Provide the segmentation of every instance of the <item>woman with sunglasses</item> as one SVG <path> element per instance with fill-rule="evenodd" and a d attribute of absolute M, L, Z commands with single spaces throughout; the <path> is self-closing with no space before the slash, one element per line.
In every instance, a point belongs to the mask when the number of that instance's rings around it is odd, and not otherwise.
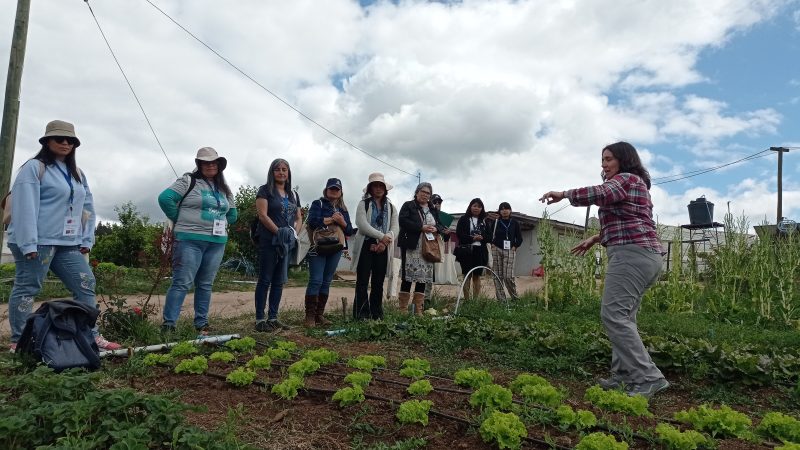
<path fill-rule="evenodd" d="M 309 267 L 309 280 L 305 295 L 305 318 L 304 325 L 309 328 L 318 325 L 326 326 L 332 323 L 323 316 L 329 293 L 330 285 L 341 257 L 343 250 L 336 245 L 337 251 L 324 251 L 320 246 L 311 248 L 308 255 Z M 351 236 L 353 232 L 348 211 L 344 201 L 341 181 L 337 178 L 329 178 L 321 198 L 312 202 L 309 209 L 308 226 L 311 233 L 321 230 L 334 231 L 337 237 Z"/>
<path fill-rule="evenodd" d="M 236 222 L 238 214 L 231 191 L 227 184 L 223 173 L 227 165 L 227 160 L 210 147 L 203 147 L 197 151 L 194 171 L 185 174 L 159 195 L 158 202 L 165 215 L 174 223 L 173 270 L 172 284 L 167 292 L 163 312 L 162 330 L 167 331 L 174 330 L 186 295 L 194 284 L 194 326 L 200 335 L 207 335 L 210 331 L 208 318 L 213 283 L 222 260 L 228 237 L 227 226 Z"/>
<path fill-rule="evenodd" d="M 392 189 L 392 184 L 387 184 L 382 173 L 371 173 L 364 191 L 364 198 L 359 202 L 356 214 L 357 233 L 352 246 L 352 261 L 351 268 L 356 271 L 356 286 L 353 313 L 355 319 L 371 319 L 375 320 L 383 318 L 383 308 L 382 304 L 385 280 L 387 272 L 392 270 L 393 251 L 392 244 L 399 231 L 397 210 L 387 196 L 387 192 Z"/>
<path fill-rule="evenodd" d="M 9 300 L 9 320 L 12 332 L 10 350 L 14 351 L 33 306 L 35 296 L 41 291 L 44 278 L 50 270 L 61 280 L 77 301 L 96 309 L 95 286 L 96 282 L 86 256 L 93 246 L 96 219 L 92 194 L 85 176 L 76 163 L 76 150 L 81 144 L 75 133 L 73 124 L 58 120 L 47 123 L 45 134 L 38 140 L 42 146 L 39 152 L 22 166 L 14 183 L 11 201 L 13 214 L 8 229 L 8 245 L 15 259 L 15 278 Z M 93 333 L 96 343 L 101 350 L 114 350 L 120 348 L 119 344 L 105 340 L 95 326 Z"/>

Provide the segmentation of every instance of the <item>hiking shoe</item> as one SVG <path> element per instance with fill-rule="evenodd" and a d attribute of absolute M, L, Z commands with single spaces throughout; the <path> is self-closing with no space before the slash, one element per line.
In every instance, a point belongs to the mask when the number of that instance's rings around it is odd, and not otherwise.
<path fill-rule="evenodd" d="M 95 338 L 95 342 L 100 350 L 113 351 L 123 347 L 118 343 L 106 340 L 102 335 L 96 335 Z"/>
<path fill-rule="evenodd" d="M 276 329 L 289 330 L 291 329 L 291 327 L 281 322 L 276 319 L 272 320 L 268 320 L 268 322 L 271 322 Z"/>
<path fill-rule="evenodd" d="M 18 343 L 10 343 L 9 346 L 9 352 L 13 354 L 14 353 L 16 352 L 17 344 Z"/>
<path fill-rule="evenodd" d="M 652 381 L 629 385 L 626 389 L 626 394 L 630 396 L 641 395 L 649 399 L 655 394 L 668 388 L 670 384 L 666 379 L 663 378 Z"/>
<path fill-rule="evenodd" d="M 596 383 L 604 390 L 615 390 L 621 388 L 623 384 L 622 378 L 615 374 L 613 374 L 608 378 L 599 378 Z"/>
<path fill-rule="evenodd" d="M 199 336 L 207 337 L 213 330 L 212 329 L 208 324 L 205 325 L 195 329 L 197 330 Z"/>
<path fill-rule="evenodd" d="M 160 332 L 163 334 L 171 334 L 176 332 L 176 326 L 167 324 L 162 324 L 160 328 Z"/>
<path fill-rule="evenodd" d="M 256 322 L 255 326 L 255 330 L 259 332 L 271 332 L 276 330 L 275 326 L 274 328 L 273 321 L 264 320 L 260 320 Z"/>

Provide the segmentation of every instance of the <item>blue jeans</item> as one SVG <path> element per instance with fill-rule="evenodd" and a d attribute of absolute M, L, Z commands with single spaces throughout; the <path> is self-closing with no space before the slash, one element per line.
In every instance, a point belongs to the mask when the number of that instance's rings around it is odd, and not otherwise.
<path fill-rule="evenodd" d="M 92 307 L 97 307 L 95 292 L 96 281 L 85 255 L 81 254 L 78 246 L 67 246 L 39 245 L 37 249 L 38 257 L 28 260 L 15 243 L 7 243 L 14 257 L 16 266 L 14 283 L 9 300 L 9 321 L 12 333 L 11 342 L 17 342 L 24 328 L 27 318 L 31 314 L 35 297 L 41 291 L 43 281 L 50 269 L 63 282 L 65 286 L 73 295 L 74 300 L 88 305 Z M 92 334 L 98 335 L 96 325 Z"/>
<path fill-rule="evenodd" d="M 308 257 L 309 265 L 309 280 L 305 294 L 315 296 L 321 294 L 328 294 L 330 289 L 330 285 L 341 257 L 342 250 L 334 254 L 325 256 L 316 255 Z"/>
<path fill-rule="evenodd" d="M 195 288 L 194 301 L 194 326 L 198 329 L 208 325 L 208 314 L 211 298 L 212 286 L 224 254 L 225 244 L 194 240 L 176 240 L 173 252 L 173 281 L 167 293 L 163 313 L 163 325 L 174 326 L 179 316 L 182 305 L 186 295 L 194 283 Z"/>
<path fill-rule="evenodd" d="M 272 320 L 277 319 L 279 305 L 280 305 L 284 282 L 288 271 L 288 256 L 282 258 L 278 256 L 277 249 L 272 244 L 270 238 L 267 243 L 263 237 L 259 246 L 259 277 L 255 292 L 255 299 L 256 321 L 264 320 L 264 312 L 267 301 L 267 294 L 269 307 L 267 319 Z"/>

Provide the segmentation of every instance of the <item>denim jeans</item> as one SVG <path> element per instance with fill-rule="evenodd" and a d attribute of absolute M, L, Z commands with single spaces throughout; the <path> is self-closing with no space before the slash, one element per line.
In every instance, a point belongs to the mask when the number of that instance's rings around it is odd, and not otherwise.
<path fill-rule="evenodd" d="M 330 285 L 341 257 L 342 250 L 334 254 L 325 256 L 316 255 L 308 257 L 309 265 L 309 279 L 305 295 L 310 295 L 315 296 L 321 294 L 328 294 L 330 289 Z"/>
<path fill-rule="evenodd" d="M 37 249 L 38 257 L 28 260 L 15 243 L 7 243 L 14 257 L 16 266 L 14 283 L 9 300 L 9 321 L 12 333 L 11 342 L 17 342 L 24 328 L 27 318 L 31 314 L 35 297 L 41 291 L 43 282 L 50 269 L 73 295 L 73 299 L 93 307 L 97 306 L 95 292 L 96 281 L 85 255 L 81 254 L 78 246 L 65 246 L 39 245 Z M 98 335 L 97 326 L 94 327 L 93 334 Z"/>
<path fill-rule="evenodd" d="M 173 251 L 173 281 L 167 293 L 163 313 L 163 325 L 174 326 L 180 314 L 181 308 L 187 293 L 194 283 L 195 288 L 194 299 L 194 326 L 198 329 L 208 325 L 208 314 L 211 298 L 212 286 L 224 254 L 225 244 L 194 240 L 176 240 Z"/>
<path fill-rule="evenodd" d="M 281 299 L 284 283 L 288 269 L 288 256 L 284 257 L 279 257 L 276 247 L 271 242 L 270 238 L 267 243 L 263 237 L 259 246 L 259 277 L 255 292 L 255 299 L 256 321 L 264 320 L 264 312 L 267 301 L 267 294 L 269 298 L 268 301 L 269 306 L 267 319 L 272 320 L 277 319 L 278 311 Z"/>

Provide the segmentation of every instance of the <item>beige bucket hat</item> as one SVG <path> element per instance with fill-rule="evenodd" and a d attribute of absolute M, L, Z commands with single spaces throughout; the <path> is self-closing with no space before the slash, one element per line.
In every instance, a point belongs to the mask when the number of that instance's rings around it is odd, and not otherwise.
<path fill-rule="evenodd" d="M 218 165 L 218 170 L 222 171 L 226 168 L 227 164 L 226 158 L 219 156 L 217 152 L 214 148 L 210 147 L 203 147 L 198 150 L 195 160 L 198 167 L 201 161 L 209 162 L 213 161 L 217 161 Z"/>
<path fill-rule="evenodd" d="M 369 175 L 368 182 L 366 186 L 362 191 L 367 194 L 370 184 L 377 182 L 382 183 L 385 187 L 387 192 L 391 190 L 393 186 L 385 181 L 384 174 L 376 172 Z"/>
<path fill-rule="evenodd" d="M 75 139 L 74 149 L 80 146 L 80 142 L 75 133 L 74 124 L 60 120 L 53 120 L 46 125 L 45 133 L 39 140 L 40 144 L 45 145 L 49 137 L 70 137 Z"/>

